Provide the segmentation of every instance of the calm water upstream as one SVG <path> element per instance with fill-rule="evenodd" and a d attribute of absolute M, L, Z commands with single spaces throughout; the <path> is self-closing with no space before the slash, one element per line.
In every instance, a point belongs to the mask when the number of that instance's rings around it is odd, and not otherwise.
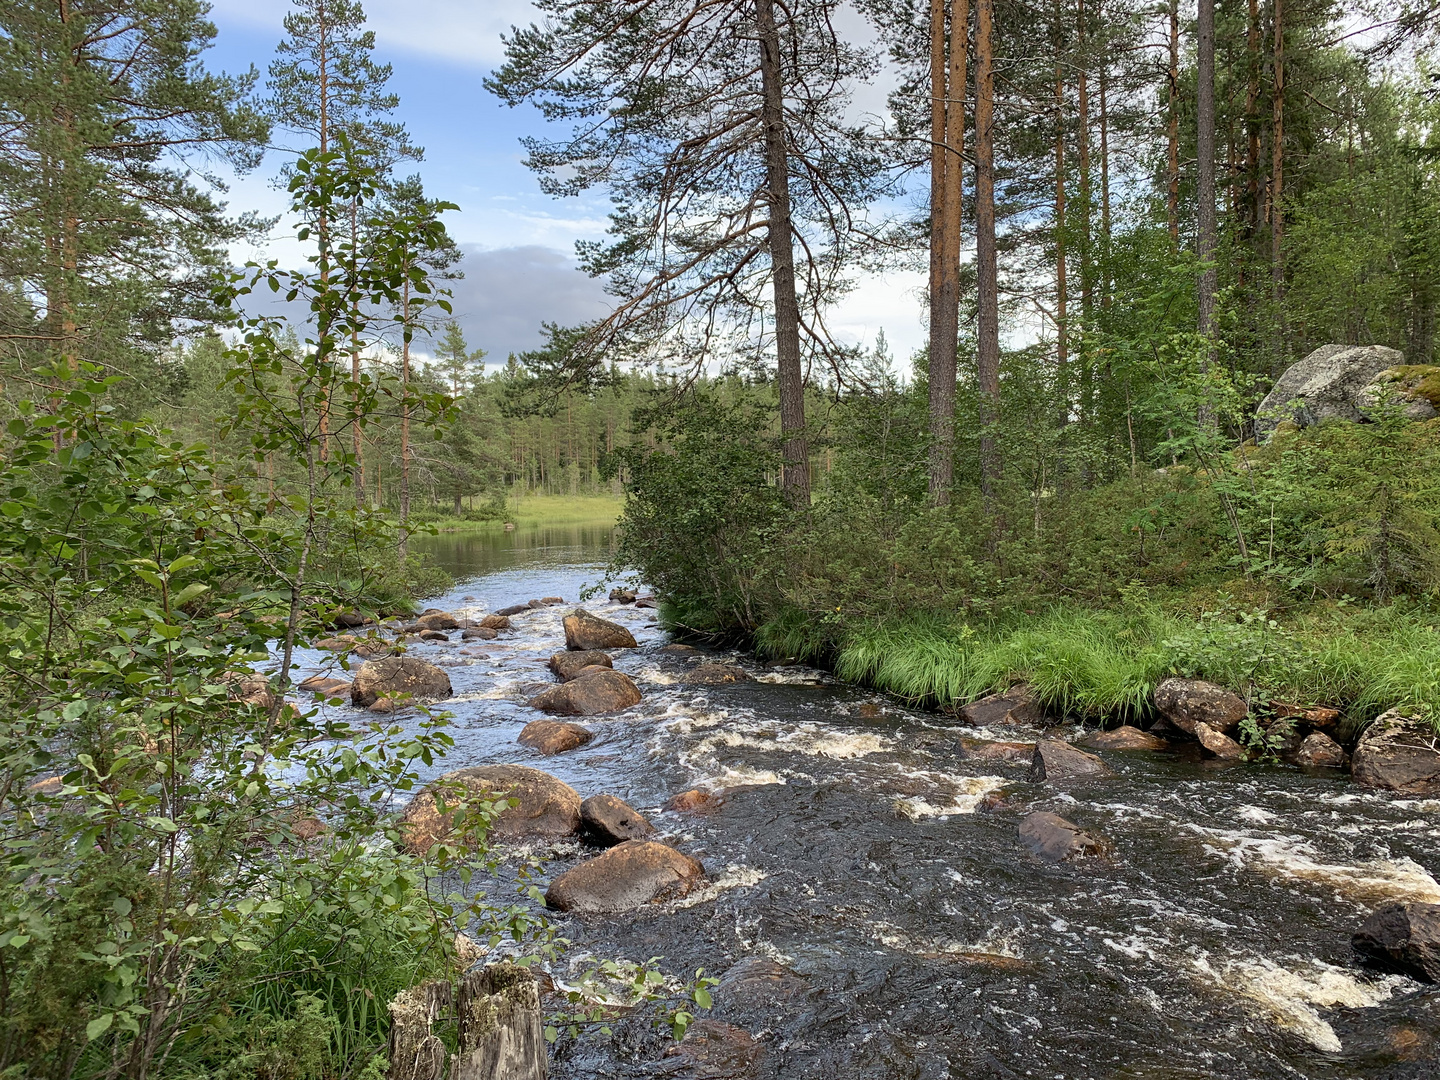
<path fill-rule="evenodd" d="M 530 685 L 550 681 L 542 662 L 564 646 L 560 607 L 514 617 L 515 630 L 484 646 L 488 659 L 464 655 L 457 644 L 420 644 L 412 653 L 447 666 L 454 684 L 457 746 L 444 768 L 511 761 L 546 769 L 586 795 L 610 791 L 646 814 L 671 842 L 704 861 L 711 883 L 702 893 L 621 917 L 561 917 L 578 953 L 638 960 L 661 955 L 668 971 L 721 973 L 746 957 L 776 960 L 799 977 L 763 993 L 717 992 L 713 1016 L 749 1031 L 764 1051 L 750 1076 L 877 1078 L 1432 1078 L 1440 1076 L 1440 988 L 1361 970 L 1351 959 L 1348 936 L 1371 906 L 1390 897 L 1440 902 L 1440 802 L 1401 801 L 1359 791 L 1344 778 L 1255 765 L 1228 766 L 1161 753 L 1103 753 L 1116 777 L 1063 788 L 1024 782 L 1025 766 L 967 757 L 948 721 L 801 667 L 770 668 L 736 656 L 758 681 L 714 688 L 682 684 L 689 657 L 655 651 L 666 640 L 650 612 L 597 600 L 585 606 L 632 629 L 641 647 L 614 657 L 646 694 L 643 704 L 617 717 L 583 721 L 597 738 L 576 752 L 543 759 L 514 740 L 536 713 L 524 704 Z M 432 606 L 475 613 L 549 594 L 575 602 L 584 584 L 598 582 L 609 553 L 607 531 L 427 537 L 422 545 L 465 580 Z M 595 1039 L 565 1048 L 553 1069 L 560 1078 L 673 1075 L 684 1059 L 662 1057 L 664 1042 L 621 1025 L 614 1040 Z M 1034 860 L 1017 838 L 1017 821 L 1033 809 L 1056 811 L 1112 844 L 1110 857 L 1057 866 Z M 664 812 L 671 795 L 695 786 L 726 790 L 723 806 L 708 815 Z M 551 851 L 555 874 L 591 853 L 568 843 Z M 1034 733 L 964 728 L 968 737 L 1015 741 Z M 721 1064 L 685 1076 L 742 1075 Z"/>

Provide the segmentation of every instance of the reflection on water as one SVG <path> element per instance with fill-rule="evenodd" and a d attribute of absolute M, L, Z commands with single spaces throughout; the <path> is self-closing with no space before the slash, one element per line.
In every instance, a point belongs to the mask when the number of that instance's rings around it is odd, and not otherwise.
<path fill-rule="evenodd" d="M 470 578 L 522 566 L 532 566 L 539 569 L 549 566 L 608 563 L 612 555 L 616 528 L 610 523 L 574 523 L 559 525 L 521 526 L 507 533 L 496 526 L 488 526 L 482 530 L 418 535 L 411 540 L 412 549 L 430 555 L 438 566 L 459 579 Z"/>

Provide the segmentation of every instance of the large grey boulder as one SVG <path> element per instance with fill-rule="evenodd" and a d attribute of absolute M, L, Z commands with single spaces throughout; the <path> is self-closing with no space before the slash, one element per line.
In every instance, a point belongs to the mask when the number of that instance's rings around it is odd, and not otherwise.
<path fill-rule="evenodd" d="M 1366 389 L 1383 371 L 1404 364 L 1403 354 L 1398 350 L 1382 346 L 1350 346 L 1330 344 L 1318 348 L 1286 370 L 1260 404 L 1256 420 L 1257 437 L 1267 438 L 1281 421 L 1288 420 L 1302 427 L 1333 419 L 1356 422 L 1364 419 L 1364 409 L 1371 404 Z"/>
<path fill-rule="evenodd" d="M 703 868 L 699 862 L 664 844 L 652 841 L 630 840 L 611 848 L 600 856 L 584 861 L 552 881 L 545 895 L 547 905 L 558 910 L 588 913 L 608 913 L 630 911 L 656 901 L 682 897 L 703 880 Z"/>
<path fill-rule="evenodd" d="M 1440 735 L 1428 722 L 1406 716 L 1403 709 L 1392 709 L 1381 715 L 1366 728 L 1354 750 L 1351 769 L 1354 781 L 1364 787 L 1393 791 L 1406 795 L 1424 797 L 1440 795 Z"/>
<path fill-rule="evenodd" d="M 1367 413 L 1389 396 L 1399 406 L 1405 418 L 1414 421 L 1430 420 L 1440 414 L 1440 365 L 1401 365 L 1382 372 L 1361 392 L 1360 404 Z"/>
<path fill-rule="evenodd" d="M 581 825 L 581 798 L 573 788 L 547 773 L 521 765 L 505 764 L 465 768 L 446 773 L 420 791 L 405 808 L 399 822 L 405 848 L 419 855 L 450 835 L 453 823 L 449 810 L 442 814 L 436 795 L 447 805 L 463 799 L 508 803 L 491 824 L 490 835 L 493 839 L 512 841 L 557 839 L 575 834 Z"/>

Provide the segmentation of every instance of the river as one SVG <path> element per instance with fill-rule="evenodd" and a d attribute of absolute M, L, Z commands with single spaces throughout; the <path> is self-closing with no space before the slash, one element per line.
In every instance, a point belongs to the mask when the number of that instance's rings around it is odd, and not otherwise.
<path fill-rule="evenodd" d="M 677 846 L 704 861 L 711 883 L 699 894 L 620 917 L 560 917 L 577 957 L 662 958 L 666 971 L 720 973 L 748 957 L 778 962 L 796 976 L 758 994 L 717 992 L 714 1016 L 750 1032 L 756 1045 L 731 1062 L 676 1075 L 853 1078 L 1416 1078 L 1440 1076 L 1440 988 L 1360 969 L 1349 951 L 1349 934 L 1375 904 L 1391 897 L 1440 902 L 1440 803 L 1399 800 L 1355 789 L 1344 776 L 1259 765 L 1230 765 L 1172 753 L 1103 753 L 1116 776 L 1070 787 L 1025 783 L 1026 766 L 967 757 L 948 719 L 845 684 L 804 666 L 772 667 L 735 655 L 757 681 L 727 686 L 685 686 L 681 680 L 693 658 L 656 651 L 667 640 L 651 612 L 609 602 L 601 595 L 584 606 L 630 627 L 641 647 L 614 657 L 645 693 L 644 703 L 617 717 L 583 721 L 597 736 L 587 747 L 546 759 L 514 742 L 536 713 L 524 705 L 528 686 L 549 680 L 542 661 L 564 645 L 561 606 L 515 617 L 515 630 L 483 645 L 488 658 L 465 655 L 458 644 L 420 644 L 412 653 L 446 665 L 455 687 L 456 747 L 442 768 L 511 761 L 545 769 L 587 795 L 608 791 L 640 810 Z M 439 536 L 416 542 L 465 579 L 433 607 L 478 612 L 551 594 L 575 603 L 583 586 L 600 581 L 609 551 L 608 532 L 560 529 L 504 536 Z M 555 1077 L 671 1075 L 686 1058 L 663 1058 L 660 1037 L 619 1026 L 613 1039 L 591 1037 L 561 1047 Z M 1016 837 L 1018 820 L 1032 810 L 1053 810 L 1106 840 L 1107 857 L 1054 865 L 1034 859 Z M 723 805 L 709 814 L 679 814 L 662 809 L 675 793 L 697 787 L 725 790 Z M 589 854 L 570 842 L 545 853 L 555 874 Z M 966 737 L 1013 741 L 1036 733 L 965 728 Z"/>

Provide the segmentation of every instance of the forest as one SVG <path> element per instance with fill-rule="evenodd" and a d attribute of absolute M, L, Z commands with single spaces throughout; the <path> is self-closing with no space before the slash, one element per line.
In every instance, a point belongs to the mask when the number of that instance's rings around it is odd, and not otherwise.
<path fill-rule="evenodd" d="M 452 303 L 464 264 L 449 192 L 432 189 L 359 0 L 292 0 L 271 53 L 235 75 L 207 63 L 218 32 L 206 0 L 0 0 L 0 835 L 0 1079 L 429 1080 L 393 1006 L 415 986 L 450 986 L 480 954 L 559 973 L 572 944 L 543 907 L 544 859 L 493 842 L 515 801 L 434 781 L 440 762 L 468 737 L 442 693 L 339 709 L 310 658 L 330 648 L 358 691 L 364 643 L 402 658 L 428 634 L 494 629 L 423 608 L 456 587 L 414 540 L 436 529 L 501 530 L 533 494 L 624 499 L 606 581 L 627 619 L 642 588 L 674 642 L 781 671 L 801 666 L 942 723 L 1019 686 L 1036 709 L 1087 728 L 1152 726 L 1166 680 L 1227 687 L 1241 714 L 1203 753 L 1268 768 L 1291 761 L 1315 714 L 1339 717 L 1324 739 L 1347 764 L 1376 717 L 1387 717 L 1430 771 L 1409 794 L 1440 796 L 1440 241 L 1440 5 L 1424 0 L 537 0 L 508 32 L 485 92 L 536 121 L 520 148 L 542 194 L 606 203 L 605 237 L 577 242 L 578 269 L 604 284 L 605 314 L 573 326 L 546 321 L 534 349 L 493 357 Z M 544 1029 L 560 1076 L 588 1076 L 579 1049 L 632 1021 L 682 1041 L 716 985 L 688 946 L 668 965 L 650 949 L 549 982 Z M 847 310 L 888 274 L 916 276 L 925 345 L 907 356 L 841 329 Z M 268 176 L 289 204 L 280 218 L 228 203 L 222 176 Z M 395 811 L 423 791 L 452 832 L 419 850 Z M 237 258 L 284 232 L 305 258 Z M 454 1017 L 433 1036 L 441 1061 L 469 1036 Z"/>

